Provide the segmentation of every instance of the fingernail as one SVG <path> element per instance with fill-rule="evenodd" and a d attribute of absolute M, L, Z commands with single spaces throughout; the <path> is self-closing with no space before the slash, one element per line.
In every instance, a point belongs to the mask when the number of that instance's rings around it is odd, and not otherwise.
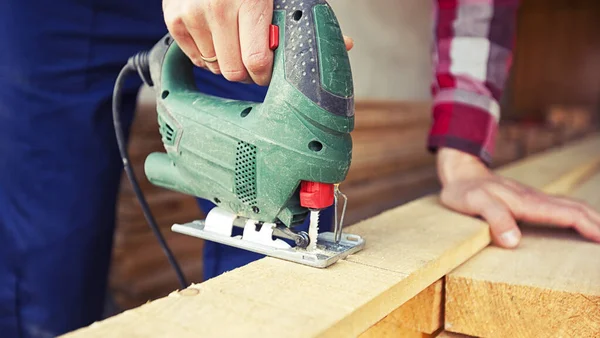
<path fill-rule="evenodd" d="M 518 230 L 514 229 L 504 233 L 501 235 L 501 239 L 504 244 L 509 247 L 516 247 L 519 241 Z"/>

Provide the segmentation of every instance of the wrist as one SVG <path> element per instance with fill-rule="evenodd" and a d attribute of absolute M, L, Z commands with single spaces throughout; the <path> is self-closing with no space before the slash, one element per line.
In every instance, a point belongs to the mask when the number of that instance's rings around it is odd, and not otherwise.
<path fill-rule="evenodd" d="M 487 166 L 477 157 L 465 152 L 455 149 L 442 147 L 437 152 L 437 172 L 442 186 L 455 182 L 470 179 L 480 178 L 491 175 L 491 173 Z"/>

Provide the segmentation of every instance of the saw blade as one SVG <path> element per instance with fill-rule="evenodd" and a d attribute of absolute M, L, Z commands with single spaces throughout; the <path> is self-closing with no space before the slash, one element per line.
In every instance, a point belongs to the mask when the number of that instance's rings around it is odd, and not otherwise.
<path fill-rule="evenodd" d="M 308 248 L 307 246 L 307 250 L 316 250 L 317 248 L 318 229 L 319 221 L 319 217 L 320 213 L 319 210 L 311 210 L 310 216 L 309 229 L 308 234 L 310 242 Z"/>

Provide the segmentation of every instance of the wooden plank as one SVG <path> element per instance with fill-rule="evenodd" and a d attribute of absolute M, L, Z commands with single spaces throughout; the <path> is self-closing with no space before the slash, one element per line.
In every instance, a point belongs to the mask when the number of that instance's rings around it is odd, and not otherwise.
<path fill-rule="evenodd" d="M 442 331 L 435 337 L 438 338 L 470 338 L 471 336 L 464 335 L 451 332 L 447 331 Z"/>
<path fill-rule="evenodd" d="M 574 170 L 581 170 L 581 167 L 590 165 L 595 159 L 593 155 L 597 153 L 600 148 L 599 133 L 595 133 L 581 139 L 532 155 L 520 161 L 509 164 L 499 168 L 496 172 L 505 177 L 513 179 L 533 187 L 539 188 L 546 187 L 550 184 L 566 174 Z"/>
<path fill-rule="evenodd" d="M 364 251 L 327 269 L 317 269 L 268 258 L 250 264 L 185 290 L 183 294 L 194 293 L 194 296 L 183 296 L 178 292 L 77 332 L 71 336 L 99 335 L 154 336 L 167 333 L 171 336 L 183 337 L 192 335 L 211 336 L 245 336 L 249 335 L 298 337 L 315 336 L 356 336 L 361 333 L 487 245 L 489 241 L 489 230 L 484 222 L 452 212 L 440 205 L 436 196 L 430 196 L 389 211 L 351 227 L 353 232 L 364 236 L 369 240 Z M 445 226 L 439 226 L 439 219 L 445 219 Z"/>
<path fill-rule="evenodd" d="M 432 338 L 437 337 L 436 333 L 431 334 L 412 330 L 407 328 L 397 326 L 393 323 L 389 322 L 380 322 L 366 332 L 360 335 L 359 338 L 390 338 L 394 337 L 411 338 Z"/>
<path fill-rule="evenodd" d="M 481 220 L 450 211 L 439 203 L 437 196 L 429 196 L 406 204 L 354 225 L 348 231 L 366 237 L 368 243 L 363 251 L 344 260 L 327 269 L 316 269 L 271 258 L 266 258 L 189 288 L 72 333 L 70 337 L 99 336 L 223 336 L 350 337 L 357 336 L 488 245 L 490 241 L 488 225 Z M 590 145 L 600 146 L 600 138 L 596 137 L 564 151 L 577 153 L 581 161 L 560 161 L 554 164 L 557 168 L 537 173 L 532 179 L 534 187 L 543 187 L 587 161 L 579 152 L 589 152 Z M 527 168 L 513 165 L 507 173 L 528 172 Z M 534 161 L 522 164 L 536 169 L 540 164 Z"/>
<path fill-rule="evenodd" d="M 440 279 L 422 291 L 416 296 L 408 301 L 361 335 L 362 338 L 369 337 L 378 337 L 386 335 L 388 336 L 403 337 L 412 335 L 417 336 L 421 335 L 425 337 L 435 336 L 435 333 L 443 326 L 443 298 L 444 280 Z"/>
<path fill-rule="evenodd" d="M 544 189 L 545 193 L 557 195 L 568 195 L 583 182 L 586 181 L 600 170 L 600 158 L 596 158 L 575 169 L 566 175 L 548 185 Z"/>
<path fill-rule="evenodd" d="M 520 247 L 515 250 L 503 250 L 493 247 L 487 248 L 448 276 L 446 292 L 446 330 L 477 336 L 494 337 L 539 337 L 542 331 L 544 336 L 561 337 L 594 337 L 600 335 L 600 270 L 598 262 L 600 255 L 600 245 L 585 240 L 572 230 L 528 228 L 523 231 L 524 236 Z M 574 191 L 572 196 L 587 202 L 600 211 L 600 173 L 598 173 Z"/>

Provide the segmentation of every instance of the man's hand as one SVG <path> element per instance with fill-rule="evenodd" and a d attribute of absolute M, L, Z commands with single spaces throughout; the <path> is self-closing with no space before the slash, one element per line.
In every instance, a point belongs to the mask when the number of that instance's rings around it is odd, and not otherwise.
<path fill-rule="evenodd" d="M 438 151 L 437 160 L 438 175 L 442 184 L 441 200 L 443 204 L 456 211 L 474 216 L 480 216 L 490 224 L 492 240 L 499 246 L 506 248 L 514 248 L 520 243 L 521 233 L 517 225 L 517 221 L 544 224 L 562 227 L 571 227 L 577 230 L 584 237 L 600 243 L 600 214 L 585 203 L 565 198 L 548 195 L 509 179 L 496 175 L 485 166 L 479 159 L 466 153 L 448 148 L 443 148 Z"/>
<path fill-rule="evenodd" d="M 170 33 L 182 50 L 196 66 L 205 68 L 216 74 L 221 74 L 228 80 L 234 82 L 254 83 L 265 86 L 270 82 L 273 65 L 273 52 L 269 48 L 269 27 L 272 22 L 273 6 L 273 0 L 163 0 L 163 10 L 165 22 Z M 345 37 L 346 47 L 349 51 L 352 47 L 352 41 Z M 217 57 L 217 62 L 205 62 L 201 57 L 210 58 Z"/>

